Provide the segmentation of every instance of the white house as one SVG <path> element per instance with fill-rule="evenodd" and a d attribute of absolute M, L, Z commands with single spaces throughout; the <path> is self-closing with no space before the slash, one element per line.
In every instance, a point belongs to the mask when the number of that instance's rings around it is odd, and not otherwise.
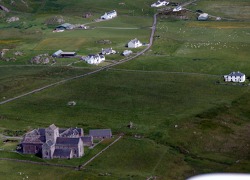
<path fill-rule="evenodd" d="M 128 56 L 133 53 L 131 50 L 124 50 L 122 54 L 122 55 L 127 56 Z"/>
<path fill-rule="evenodd" d="M 128 44 L 128 48 L 136 48 L 142 46 L 142 44 L 139 40 L 135 38 L 136 39 L 131 40 Z"/>
<path fill-rule="evenodd" d="M 101 54 L 103 55 L 107 55 L 114 54 L 117 52 L 111 48 L 104 49 L 102 48 Z"/>
<path fill-rule="evenodd" d="M 151 3 L 151 7 L 158 7 L 165 6 L 169 4 L 170 3 L 164 0 L 158 0 L 158 1 L 152 4 Z"/>
<path fill-rule="evenodd" d="M 83 59 L 89 64 L 98 64 L 105 60 L 105 56 L 103 55 L 95 54 L 97 55 L 89 55 L 85 58 Z"/>
<path fill-rule="evenodd" d="M 178 6 L 174 8 L 173 11 L 173 12 L 177 12 L 182 10 L 182 6 Z"/>
<path fill-rule="evenodd" d="M 101 19 L 105 19 L 106 20 L 111 19 L 117 16 L 117 12 L 114 10 L 109 12 L 105 12 L 105 13 L 102 17 L 101 15 Z"/>
<path fill-rule="evenodd" d="M 232 72 L 228 75 L 224 75 L 224 80 L 227 82 L 244 82 L 246 77 L 245 78 L 245 74 L 242 73 L 238 71 L 239 72 Z"/>

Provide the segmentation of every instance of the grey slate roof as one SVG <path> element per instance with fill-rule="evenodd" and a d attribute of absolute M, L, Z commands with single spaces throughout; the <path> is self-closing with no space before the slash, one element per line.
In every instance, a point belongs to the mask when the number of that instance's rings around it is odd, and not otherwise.
<path fill-rule="evenodd" d="M 72 150 L 70 149 L 55 149 L 53 156 L 57 156 L 58 158 L 58 156 L 67 158 L 71 156 L 70 155 Z"/>
<path fill-rule="evenodd" d="M 51 146 L 54 144 L 51 140 L 48 140 L 45 144 L 50 147 Z"/>
<path fill-rule="evenodd" d="M 232 72 L 228 75 L 231 76 L 242 76 L 246 75 L 242 73 L 238 71 L 239 72 Z"/>
<path fill-rule="evenodd" d="M 93 143 L 93 136 L 83 136 L 85 137 L 81 137 L 81 138 L 84 144 L 85 143 L 89 143 L 89 142 Z"/>
<path fill-rule="evenodd" d="M 62 144 L 65 145 L 69 144 L 70 145 L 77 145 L 79 142 L 80 138 L 68 138 L 58 137 L 56 140 L 56 144 L 59 145 L 59 144 L 62 145 Z"/>
<path fill-rule="evenodd" d="M 55 52 L 55 54 L 54 52 L 52 56 L 60 56 L 62 52 L 63 54 L 63 51 L 61 50 L 59 50 Z"/>
<path fill-rule="evenodd" d="M 95 137 L 99 137 L 112 136 L 112 134 L 111 129 L 93 129 L 95 130 L 90 130 L 89 133 L 89 135 Z"/>

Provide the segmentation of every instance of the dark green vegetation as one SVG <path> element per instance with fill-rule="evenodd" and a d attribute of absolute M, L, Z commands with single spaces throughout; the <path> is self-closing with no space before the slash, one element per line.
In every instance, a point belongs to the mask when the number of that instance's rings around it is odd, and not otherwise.
<path fill-rule="evenodd" d="M 221 75 L 239 70 L 249 76 L 250 69 L 249 62 L 250 53 L 249 30 L 250 7 L 248 0 L 230 1 L 203 0 L 187 7 L 193 10 L 200 9 L 210 14 L 227 18 L 233 21 L 217 21 L 197 22 L 193 16 L 188 20 L 184 21 L 177 18 L 168 18 L 159 17 L 153 46 L 148 52 L 136 59 L 113 68 L 84 78 L 72 81 L 0 106 L 0 134 L 11 135 L 54 123 L 60 127 L 82 127 L 86 133 L 90 128 L 112 128 L 114 133 L 125 133 L 124 138 L 88 165 L 85 170 L 77 171 L 68 169 L 11 162 L 0 161 L 0 175 L 10 179 L 17 179 L 23 176 L 17 172 L 21 172 L 33 179 L 38 177 L 50 179 L 56 175 L 59 179 L 130 179 L 144 179 L 151 176 L 156 176 L 162 179 L 184 179 L 196 174 L 212 172 L 250 172 L 250 142 L 249 138 L 250 116 L 250 95 L 248 86 L 232 85 L 220 85 L 215 83 L 222 80 Z M 8 55 L 18 50 L 24 52 L 24 56 L 17 57 L 16 62 L 8 62 L 0 61 L 0 96 L 1 100 L 10 98 L 27 92 L 36 88 L 90 71 L 99 67 L 86 65 L 82 62 L 65 67 L 65 65 L 78 60 L 69 59 L 59 60 L 54 66 L 46 65 L 20 66 L 29 64 L 28 60 L 35 55 L 41 53 L 51 53 L 58 49 L 76 51 L 80 54 L 96 53 L 103 47 L 111 47 L 121 52 L 129 40 L 136 37 L 144 42 L 148 42 L 153 13 L 157 10 L 148 7 L 153 1 L 123 1 L 125 5 L 120 5 L 118 0 L 72 1 L 28 1 L 29 7 L 19 4 L 15 6 L 10 6 L 9 1 L 5 0 L 4 5 L 15 10 L 12 14 L 5 14 L 5 18 L 14 14 L 23 18 L 18 22 L 8 24 L 1 20 L 0 29 L 0 48 L 9 48 Z M 96 28 L 92 30 L 80 31 L 71 31 L 53 34 L 52 30 L 55 26 L 43 24 L 46 20 L 56 15 L 62 15 L 69 23 L 87 23 L 100 16 L 104 12 L 115 8 L 120 16 L 113 20 L 89 25 Z M 0 143 L 0 148 L 6 150 L 1 152 L 0 157 L 24 159 L 36 161 L 44 161 L 36 157 L 19 155 L 8 151 L 15 148 L 15 142 Z M 61 164 L 78 165 L 84 162 L 107 145 L 101 144 L 92 151 L 86 149 L 86 156 L 80 159 L 70 160 L 55 160 L 47 162 Z M 88 11 L 94 12 L 94 16 L 89 19 L 82 19 L 81 15 Z M 113 42 L 109 45 L 97 43 L 104 38 Z M 101 27 L 108 27 L 139 28 L 137 29 L 106 29 Z M 76 106 L 72 107 L 67 106 L 67 102 L 73 100 L 77 102 Z M 117 61 L 123 57 L 117 55 L 108 57 Z M 135 124 L 133 129 L 126 128 L 131 120 Z"/>

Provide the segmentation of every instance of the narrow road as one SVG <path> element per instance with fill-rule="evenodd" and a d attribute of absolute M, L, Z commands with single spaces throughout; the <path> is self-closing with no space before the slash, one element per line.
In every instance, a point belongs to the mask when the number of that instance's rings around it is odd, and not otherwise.
<path fill-rule="evenodd" d="M 81 168 L 79 169 L 83 168 L 91 162 L 105 151 L 108 149 L 122 138 L 122 136 L 119 136 L 118 138 L 105 148 L 94 156 L 89 160 L 82 165 L 78 167 Z"/>
<path fill-rule="evenodd" d="M 136 58 L 144 53 L 150 49 L 153 43 L 153 39 L 156 28 L 157 18 L 157 14 L 154 14 L 152 29 L 150 37 L 150 42 L 148 46 L 144 49 L 133 56 L 128 58 L 125 58 L 113 64 L 110 64 L 106 66 L 104 66 L 91 72 L 80 75 L 62 80 L 55 83 L 50 84 L 37 89 L 31 91 L 21 95 L 5 100 L 0 102 L 0 105 L 16 100 L 29 95 L 39 92 L 52 87 L 58 85 L 65 83 L 69 81 L 85 77 L 86 76 L 94 74 L 107 69 L 123 63 L 127 62 Z"/>

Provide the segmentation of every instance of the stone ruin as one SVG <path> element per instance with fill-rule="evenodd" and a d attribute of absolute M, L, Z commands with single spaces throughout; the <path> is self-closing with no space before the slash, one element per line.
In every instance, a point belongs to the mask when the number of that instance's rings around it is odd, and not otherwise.
<path fill-rule="evenodd" d="M 53 62 L 53 58 L 47 54 L 42 54 L 38 55 L 32 58 L 30 61 L 32 64 L 47 64 L 52 60 Z"/>

